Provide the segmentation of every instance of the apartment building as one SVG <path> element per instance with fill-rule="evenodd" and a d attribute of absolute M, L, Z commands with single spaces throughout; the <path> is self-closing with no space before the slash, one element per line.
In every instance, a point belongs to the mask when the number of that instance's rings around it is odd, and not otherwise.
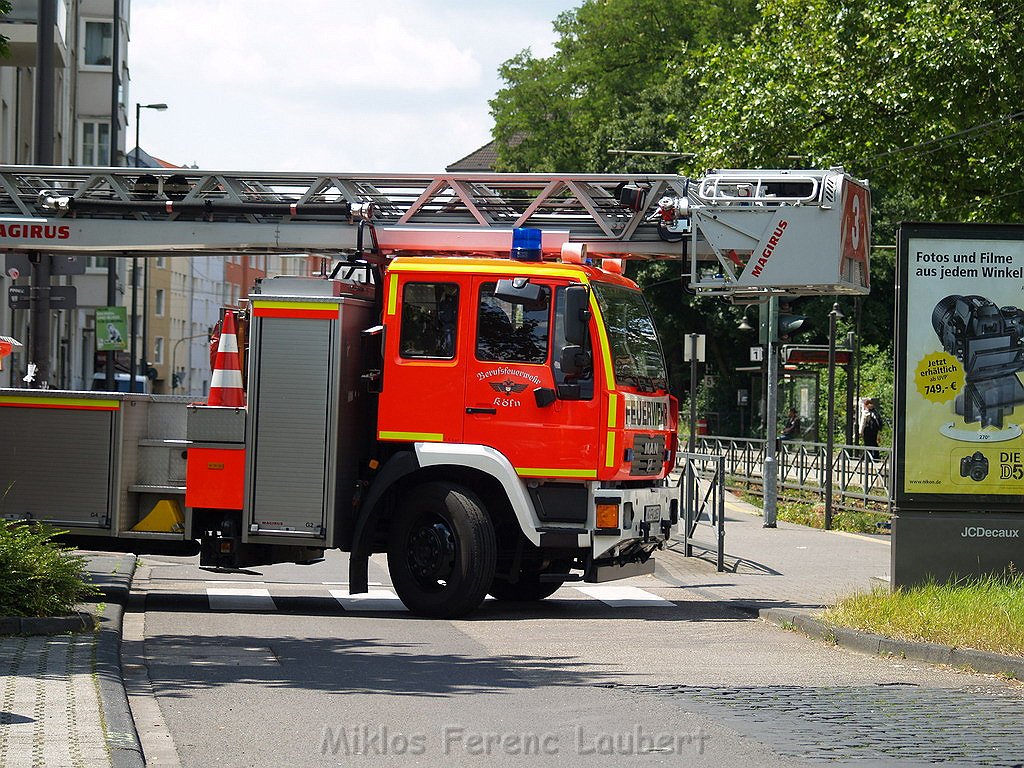
<path fill-rule="evenodd" d="M 53 164 L 58 165 L 97 165 L 124 164 L 130 79 L 127 61 L 130 0 L 48 0 L 56 5 L 53 52 L 54 82 Z M 39 1 L 47 0 L 15 0 L 11 13 L 0 18 L 0 33 L 10 40 L 10 57 L 0 60 L 0 164 L 33 164 L 38 156 L 34 142 Z M 54 277 L 53 284 L 76 286 L 78 308 L 51 313 L 51 386 L 66 388 L 89 388 L 94 368 L 95 308 L 106 305 L 106 257 L 85 257 L 85 274 Z M 28 310 L 9 310 L 5 296 L 12 281 L 6 257 L 0 254 L 0 294 L 0 335 L 10 335 L 28 343 Z M 19 348 L 7 361 L 0 375 L 0 386 L 18 385 L 25 367 L 25 348 Z M 127 270 L 119 263 L 119 302 L 123 304 Z M 120 77 L 115 108 L 113 84 L 115 72 Z M 28 284 L 29 275 L 23 273 L 16 282 L 20 285 Z M 115 33 L 119 45 L 115 62 Z M 113 159 L 111 155 L 112 135 L 115 139 Z"/>

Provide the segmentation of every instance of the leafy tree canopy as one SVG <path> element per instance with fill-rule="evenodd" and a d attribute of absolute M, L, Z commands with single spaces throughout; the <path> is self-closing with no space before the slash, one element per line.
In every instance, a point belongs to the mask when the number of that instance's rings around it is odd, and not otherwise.
<path fill-rule="evenodd" d="M 6 36 L 0 35 L 0 58 L 6 58 L 10 56 L 9 47 L 9 40 Z M 12 6 L 10 0 L 0 0 L 0 22 L 2 22 L 4 17 L 12 10 Z"/>
<path fill-rule="evenodd" d="M 742 50 L 721 41 L 705 47 L 696 66 L 678 74 L 669 88 L 688 97 L 696 76 L 702 101 L 675 141 L 693 152 L 704 167 L 827 167 L 838 164 L 872 183 L 876 242 L 894 243 L 895 225 L 901 220 L 1021 221 L 1024 169 L 1024 5 L 1013 0 L 842 0 L 762 0 L 760 19 Z"/>
<path fill-rule="evenodd" d="M 554 55 L 539 60 L 527 50 L 505 63 L 499 72 L 506 83 L 491 103 L 502 171 L 676 171 L 696 176 L 714 167 L 819 168 L 839 165 L 872 184 L 874 244 L 892 246 L 900 220 L 1024 222 L 1024 2 L 1007 0 L 769 0 L 737 2 L 681 0 L 587 0 L 576 10 L 561 15 L 554 25 L 560 37 Z M 682 291 L 679 264 L 656 264 L 633 270 L 653 304 L 663 337 L 674 340 L 667 351 L 670 363 L 679 357 L 682 333 L 695 331 L 709 334 L 709 354 L 724 375 L 742 361 L 732 359 L 751 341 L 734 330 L 739 311 L 710 298 L 695 299 Z M 860 302 L 862 342 L 886 351 L 891 346 L 895 253 L 877 248 L 872 255 L 872 295 Z M 799 312 L 814 317 L 818 331 L 802 341 L 822 343 L 832 298 L 802 300 Z M 667 167 L 663 158 L 615 154 L 621 148 L 692 153 L 692 159 Z"/>
<path fill-rule="evenodd" d="M 603 172 L 641 169 L 634 167 L 623 168 L 622 158 L 608 152 L 618 148 L 666 150 L 668 114 L 680 108 L 662 101 L 662 87 L 688 57 L 715 41 L 748 30 L 757 18 L 753 0 L 588 0 L 580 8 L 562 14 L 553 25 L 559 36 L 553 56 L 539 60 L 526 49 L 504 64 L 499 72 L 506 84 L 491 102 L 501 170 L 547 172 Z M 681 96 L 684 106 L 696 106 L 689 93 Z M 656 160 L 654 170 L 666 170 Z M 651 159 L 638 164 L 651 166 Z"/>

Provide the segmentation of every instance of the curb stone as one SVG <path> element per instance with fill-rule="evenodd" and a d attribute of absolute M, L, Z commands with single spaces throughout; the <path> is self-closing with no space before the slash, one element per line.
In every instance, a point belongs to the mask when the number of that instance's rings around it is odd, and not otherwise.
<path fill-rule="evenodd" d="M 108 604 L 103 614 L 107 620 L 100 628 L 96 654 L 96 672 L 102 712 L 105 724 L 106 740 L 114 768 L 144 768 L 145 761 L 140 741 L 130 708 L 124 684 L 120 653 L 124 606 L 119 604 Z"/>
<path fill-rule="evenodd" d="M 0 616 L 0 635 L 46 635 L 95 631 L 96 621 L 92 611 L 78 611 L 67 616 L 33 617 Z"/>
<path fill-rule="evenodd" d="M 1008 656 L 986 651 L 948 646 L 933 643 L 894 639 L 868 632 L 830 625 L 803 611 L 791 609 L 767 608 L 758 611 L 760 619 L 784 628 L 794 627 L 808 636 L 838 645 L 848 649 L 872 655 L 889 655 L 931 663 L 970 668 L 980 673 L 1003 675 L 1024 681 L 1024 658 Z"/>
<path fill-rule="evenodd" d="M 91 607 L 96 613 L 97 637 L 95 671 L 106 740 L 113 768 L 144 768 L 146 762 L 125 689 L 121 659 L 123 619 L 138 561 L 136 555 L 118 555 L 102 554 L 93 558 L 96 563 L 114 561 L 115 565 L 93 574 L 93 581 L 100 589 L 101 596 L 95 598 L 98 602 Z"/>

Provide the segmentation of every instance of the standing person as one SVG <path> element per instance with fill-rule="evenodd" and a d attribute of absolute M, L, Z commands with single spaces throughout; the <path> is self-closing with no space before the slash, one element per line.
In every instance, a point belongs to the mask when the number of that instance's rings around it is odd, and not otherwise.
<path fill-rule="evenodd" d="M 788 411 L 787 420 L 780 435 L 780 440 L 791 440 L 799 437 L 800 427 L 800 419 L 797 410 L 791 407 Z"/>
<path fill-rule="evenodd" d="M 861 422 L 861 435 L 864 445 L 867 449 L 866 453 L 870 459 L 875 460 L 879 459 L 878 438 L 882 423 L 881 418 L 876 410 L 875 400 L 866 397 L 863 402 L 864 412 Z"/>

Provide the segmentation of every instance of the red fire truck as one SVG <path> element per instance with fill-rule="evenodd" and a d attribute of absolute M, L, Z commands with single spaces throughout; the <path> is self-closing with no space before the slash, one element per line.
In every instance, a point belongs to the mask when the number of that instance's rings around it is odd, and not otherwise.
<path fill-rule="evenodd" d="M 10 487 L 2 513 L 7 518 L 47 520 L 79 534 L 116 539 L 141 552 L 155 542 L 200 542 L 200 564 L 227 568 L 319 560 L 328 547 L 350 552 L 350 592 L 367 591 L 369 556 L 385 552 L 394 588 L 407 607 L 421 615 L 451 618 L 471 611 L 489 594 L 503 600 L 542 600 L 567 580 L 601 581 L 647 573 L 679 520 L 679 491 L 668 482 L 677 447 L 677 417 L 660 342 L 646 302 L 618 257 L 709 259 L 721 275 L 693 280 L 712 292 L 723 281 L 743 282 L 747 295 L 761 290 L 743 265 L 767 247 L 773 263 L 785 262 L 787 239 L 800 242 L 801 228 L 827 234 L 841 271 L 850 194 L 866 202 L 866 188 L 841 172 L 748 172 L 705 179 L 699 189 L 677 176 L 318 177 L 300 180 L 296 175 L 140 174 L 136 169 L 65 169 L 0 167 L 8 200 L 0 199 L 0 213 L 37 221 L 39 239 L 27 223 L 0 240 L 0 247 L 54 252 L 193 253 L 314 251 L 335 256 L 333 271 L 317 277 L 272 277 L 258 282 L 239 316 L 245 324 L 246 407 L 195 405 L 174 397 L 0 389 L 0 487 Z M 847 271 L 840 289 L 862 290 L 867 277 Z M 744 221 L 742 237 L 720 229 L 732 219 Z"/>

